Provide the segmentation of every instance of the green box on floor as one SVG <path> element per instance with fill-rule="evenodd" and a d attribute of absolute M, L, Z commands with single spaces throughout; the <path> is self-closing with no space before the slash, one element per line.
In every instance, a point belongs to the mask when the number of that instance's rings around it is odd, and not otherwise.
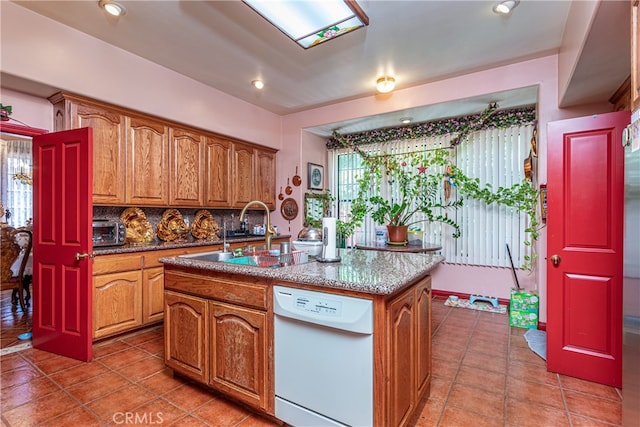
<path fill-rule="evenodd" d="M 527 292 L 523 290 L 518 290 L 512 289 L 510 296 L 510 310 L 534 310 L 537 312 L 539 308 L 539 298 L 537 294 L 532 292 Z"/>
<path fill-rule="evenodd" d="M 533 329 L 537 329 L 538 325 L 539 298 L 536 293 L 512 289 L 510 297 L 510 325 L 514 327 Z"/>
<path fill-rule="evenodd" d="M 510 310 L 510 326 L 515 327 L 531 329 L 537 329 L 538 325 L 538 311 L 514 310 Z"/>

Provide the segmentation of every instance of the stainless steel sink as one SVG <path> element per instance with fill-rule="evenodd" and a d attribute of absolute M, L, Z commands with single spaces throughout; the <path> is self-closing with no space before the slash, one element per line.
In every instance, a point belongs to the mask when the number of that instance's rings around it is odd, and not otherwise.
<path fill-rule="evenodd" d="M 228 260 L 233 258 L 234 256 L 233 252 L 213 251 L 215 252 L 207 252 L 194 254 L 182 255 L 178 256 L 181 258 L 196 260 L 201 261 L 220 262 Z"/>

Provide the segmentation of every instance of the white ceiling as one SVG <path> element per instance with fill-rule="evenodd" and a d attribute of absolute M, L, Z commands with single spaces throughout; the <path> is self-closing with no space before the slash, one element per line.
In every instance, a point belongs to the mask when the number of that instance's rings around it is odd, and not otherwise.
<path fill-rule="evenodd" d="M 395 76 L 399 89 L 559 52 L 571 4 L 569 0 L 522 0 L 510 17 L 498 16 L 491 11 L 495 1 L 444 1 L 360 0 L 359 4 L 369 17 L 370 26 L 305 51 L 240 1 L 141 1 L 119 0 L 128 12 L 119 19 L 109 18 L 98 6 L 98 1 L 28 1 L 15 3 L 274 113 L 284 115 L 338 102 L 375 94 L 374 81 L 384 74 Z M 569 105 L 607 101 L 629 74 L 629 2 L 607 0 L 602 3 L 563 103 Z M 312 131 L 323 135 L 338 127 L 345 133 L 398 124 L 399 117 L 408 116 L 417 121 L 481 112 L 490 102 L 498 102 L 500 109 L 536 103 L 536 88 L 525 88 L 488 97 L 430 106 L 347 122 L 328 124 Z M 25 82 L 3 75 L 2 86 L 17 90 L 28 90 Z M 251 86 L 250 81 L 262 78 L 266 86 L 261 92 Z"/>

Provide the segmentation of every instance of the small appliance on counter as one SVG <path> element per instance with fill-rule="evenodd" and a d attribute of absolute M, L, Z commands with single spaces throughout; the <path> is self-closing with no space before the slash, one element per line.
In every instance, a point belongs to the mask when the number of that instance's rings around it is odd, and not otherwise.
<path fill-rule="evenodd" d="M 125 245 L 126 235 L 126 228 L 122 221 L 105 219 L 93 219 L 92 224 L 92 231 L 93 229 L 92 238 L 94 247 L 117 246 Z"/>
<path fill-rule="evenodd" d="M 298 235 L 298 239 L 292 242 L 295 249 L 300 250 L 308 251 L 309 255 L 315 257 L 321 255 L 323 246 L 322 235 L 321 230 L 311 227 L 305 227 L 300 231 Z"/>

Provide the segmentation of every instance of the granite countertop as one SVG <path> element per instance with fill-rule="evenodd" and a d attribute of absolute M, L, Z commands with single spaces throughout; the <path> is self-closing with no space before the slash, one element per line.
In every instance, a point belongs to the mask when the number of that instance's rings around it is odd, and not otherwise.
<path fill-rule="evenodd" d="M 122 246 L 102 247 L 95 247 L 93 251 L 94 255 L 98 256 L 103 255 L 119 254 L 170 249 L 222 245 L 224 240 L 220 239 L 208 241 L 193 240 L 182 242 L 168 242 L 158 241 L 142 244 L 126 244 Z M 247 236 L 245 237 L 230 237 L 226 239 L 226 242 L 231 244 L 245 242 L 249 243 L 256 242 L 265 242 L 264 236 Z M 273 239 L 290 238 L 290 235 L 281 234 L 273 237 Z"/>
<path fill-rule="evenodd" d="M 444 256 L 433 254 L 404 253 L 355 249 L 339 249 L 340 262 L 322 263 L 312 259 L 307 263 L 275 268 L 266 268 L 219 262 L 201 261 L 193 259 L 177 257 L 160 258 L 160 261 L 168 265 L 206 270 L 241 274 L 316 286 L 349 290 L 372 294 L 386 295 L 391 294 L 423 277 L 444 260 Z"/>

